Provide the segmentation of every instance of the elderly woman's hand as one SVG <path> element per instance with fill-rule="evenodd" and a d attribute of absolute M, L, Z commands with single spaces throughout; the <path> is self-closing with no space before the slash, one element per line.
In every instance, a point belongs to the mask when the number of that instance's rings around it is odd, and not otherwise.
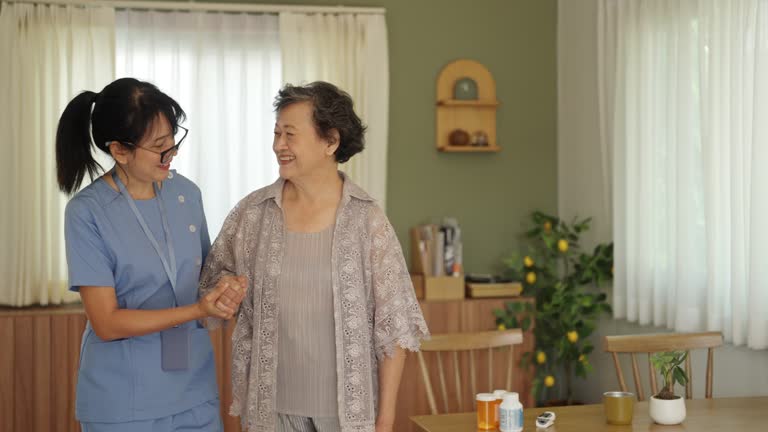
<path fill-rule="evenodd" d="M 233 314 L 236 313 L 239 306 L 246 294 L 247 288 L 247 278 L 244 276 L 224 276 L 217 282 L 217 288 L 225 284 L 227 287 L 223 294 L 218 299 L 215 304 L 215 305 L 219 310 Z"/>
<path fill-rule="evenodd" d="M 222 276 L 212 291 L 200 299 L 199 305 L 205 316 L 210 316 L 227 320 L 231 319 L 236 312 L 246 293 L 247 287 L 247 278 L 243 276 Z"/>

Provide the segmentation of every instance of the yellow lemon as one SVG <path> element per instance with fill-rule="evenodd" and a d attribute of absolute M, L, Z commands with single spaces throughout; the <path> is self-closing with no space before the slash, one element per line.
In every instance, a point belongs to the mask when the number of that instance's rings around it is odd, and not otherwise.
<path fill-rule="evenodd" d="M 506 330 L 506 326 L 502 323 L 497 326 L 497 329 L 500 331 Z"/>
<path fill-rule="evenodd" d="M 553 376 L 549 375 L 545 377 L 544 381 L 544 385 L 547 387 L 553 387 L 555 383 L 555 379 Z"/>
<path fill-rule="evenodd" d="M 557 244 L 559 251 L 564 253 L 568 251 L 569 246 L 568 241 L 564 239 L 560 239 Z"/>
<path fill-rule="evenodd" d="M 524 266 L 528 268 L 532 267 L 534 264 L 534 263 L 533 259 L 529 256 L 525 256 L 523 262 L 524 262 Z"/>
<path fill-rule="evenodd" d="M 544 231 L 548 233 L 551 231 L 552 227 L 552 225 L 550 221 L 545 221 L 543 225 Z"/>
<path fill-rule="evenodd" d="M 583 362 L 587 359 L 586 358 L 584 354 L 581 354 L 578 359 L 580 363 L 581 362 Z"/>
<path fill-rule="evenodd" d="M 531 285 L 535 284 L 535 283 L 537 279 L 536 274 L 533 272 L 528 272 L 526 275 L 525 279 L 528 284 Z"/>
<path fill-rule="evenodd" d="M 576 343 L 578 341 L 579 337 L 577 332 L 575 331 L 569 331 L 567 334 L 567 336 L 568 340 L 572 343 Z"/>
<path fill-rule="evenodd" d="M 539 351 L 537 354 L 536 359 L 537 363 L 540 364 L 544 364 L 546 361 L 546 355 L 543 351 Z"/>

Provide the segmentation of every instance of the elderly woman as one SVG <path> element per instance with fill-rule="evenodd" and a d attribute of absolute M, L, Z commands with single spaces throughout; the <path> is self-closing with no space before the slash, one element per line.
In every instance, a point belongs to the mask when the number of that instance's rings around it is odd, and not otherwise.
<path fill-rule="evenodd" d="M 239 309 L 233 336 L 233 404 L 229 413 L 242 416 L 243 425 L 251 431 L 378 431 L 391 431 L 395 415 L 396 397 L 407 350 L 417 351 L 428 331 L 413 290 L 400 245 L 385 214 L 373 199 L 336 168 L 364 148 L 364 127 L 354 111 L 351 97 L 330 83 L 318 82 L 303 86 L 285 86 L 274 101 L 277 115 L 273 145 L 281 176 L 278 181 L 245 197 L 230 213 L 210 253 L 200 285 L 203 294 L 214 288 L 221 276 L 244 275 L 250 280 L 246 297 Z"/>

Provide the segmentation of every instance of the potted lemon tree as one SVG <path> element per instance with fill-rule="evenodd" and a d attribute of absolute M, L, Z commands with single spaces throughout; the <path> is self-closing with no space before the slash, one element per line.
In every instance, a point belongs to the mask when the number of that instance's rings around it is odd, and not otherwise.
<path fill-rule="evenodd" d="M 652 396 L 649 402 L 649 414 L 653 421 L 659 424 L 666 425 L 674 425 L 682 423 L 686 416 L 686 410 L 684 399 L 680 396 L 675 395 L 674 390 L 675 384 L 686 385 L 688 381 L 687 375 L 681 366 L 688 354 L 682 351 L 675 351 L 671 352 L 664 352 L 654 353 L 651 357 L 651 362 L 655 370 L 662 375 L 664 385 L 659 393 Z"/>
<path fill-rule="evenodd" d="M 532 227 L 525 233 L 527 252 L 523 254 L 516 254 L 504 260 L 507 276 L 524 282 L 524 294 L 535 297 L 535 304 L 515 302 L 506 304 L 504 309 L 495 310 L 496 322 L 499 328 L 521 328 L 526 331 L 533 326 L 536 347 L 533 351 L 524 353 L 522 367 L 534 369 L 533 393 L 539 404 L 560 405 L 573 403 L 572 381 L 574 376 L 585 378 L 592 368 L 588 359 L 594 348 L 588 338 L 594 331 L 600 315 L 612 312 L 605 295 L 599 288 L 602 283 L 612 278 L 613 254 L 613 244 L 598 244 L 591 253 L 582 252 L 579 242 L 581 234 L 589 229 L 590 219 L 578 220 L 568 223 L 558 217 L 535 211 L 531 216 Z"/>

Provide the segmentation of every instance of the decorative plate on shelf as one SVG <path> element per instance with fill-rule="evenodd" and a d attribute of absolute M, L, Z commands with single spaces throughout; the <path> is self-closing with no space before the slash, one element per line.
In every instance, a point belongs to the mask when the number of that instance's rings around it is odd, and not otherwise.
<path fill-rule="evenodd" d="M 464 77 L 459 79 L 455 82 L 454 89 L 454 93 L 453 97 L 457 100 L 478 100 L 478 89 L 476 81 L 468 77 Z"/>

